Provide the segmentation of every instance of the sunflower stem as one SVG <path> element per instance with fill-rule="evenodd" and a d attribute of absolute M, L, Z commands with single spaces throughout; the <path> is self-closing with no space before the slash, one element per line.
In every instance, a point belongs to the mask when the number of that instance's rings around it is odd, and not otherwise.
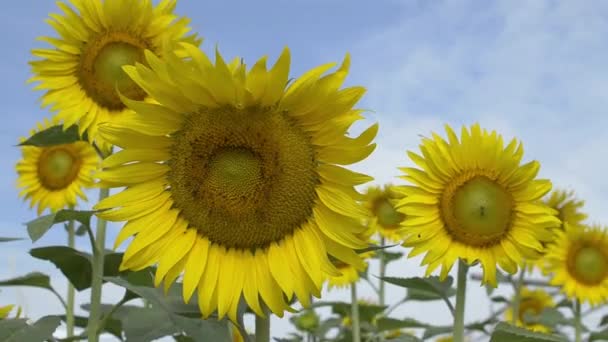
<path fill-rule="evenodd" d="M 100 323 L 101 311 L 101 299 L 103 279 L 105 242 L 106 238 L 106 230 L 107 222 L 99 217 L 97 219 L 97 229 L 94 244 L 92 247 L 93 251 L 92 274 L 90 312 L 87 329 L 88 339 L 89 342 L 98 342 L 99 333 L 98 328 Z M 109 189 L 107 188 L 100 189 L 99 201 L 109 196 Z"/>
<path fill-rule="evenodd" d="M 266 318 L 256 315 L 255 322 L 255 342 L 270 342 L 270 313 L 266 310 Z"/>
<path fill-rule="evenodd" d="M 511 323 L 516 326 L 517 324 L 519 313 L 521 298 L 521 289 L 523 285 L 525 272 L 525 268 L 522 268 L 514 285 L 514 294 L 511 305 L 512 305 L 512 319 Z"/>
<path fill-rule="evenodd" d="M 359 314 L 359 310 L 357 298 L 357 292 L 356 283 L 351 283 L 351 310 L 352 332 L 352 342 L 360 342 L 360 329 Z"/>
<path fill-rule="evenodd" d="M 574 310 L 575 332 L 575 342 L 582 342 L 582 330 L 581 309 L 581 304 L 579 300 L 575 300 L 574 306 Z"/>
<path fill-rule="evenodd" d="M 465 311 L 466 289 L 467 275 L 468 267 L 465 262 L 459 259 L 457 282 L 456 305 L 455 311 L 454 322 L 453 338 L 454 342 L 464 342 L 464 317 Z"/>
<path fill-rule="evenodd" d="M 74 315 L 75 295 L 75 291 L 74 287 L 68 279 L 67 288 L 67 293 L 66 316 L 66 331 L 67 337 L 72 337 L 74 334 Z M 73 248 L 75 247 L 75 222 L 72 220 L 70 220 L 67 225 L 68 241 L 68 247 Z M 69 208 L 73 210 L 73 207 Z"/>
<path fill-rule="evenodd" d="M 386 259 L 384 255 L 384 250 L 380 248 L 379 252 L 380 270 L 379 269 L 380 276 L 380 280 L 378 289 L 379 303 L 380 307 L 385 305 L 385 285 L 383 279 L 385 277 L 386 269 Z M 385 238 L 381 236 L 380 241 L 380 246 L 384 248 L 385 242 Z"/>

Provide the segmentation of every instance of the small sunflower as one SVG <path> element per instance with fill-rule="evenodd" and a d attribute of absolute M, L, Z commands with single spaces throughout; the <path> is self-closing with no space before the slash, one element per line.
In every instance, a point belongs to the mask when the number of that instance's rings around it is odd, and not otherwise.
<path fill-rule="evenodd" d="M 556 240 L 550 245 L 546 255 L 547 265 L 547 271 L 553 274 L 549 284 L 560 286 L 563 292 L 570 298 L 596 305 L 608 301 L 608 235 L 605 229 L 601 227 L 576 227 L 565 224 L 565 230 L 556 232 Z"/>
<path fill-rule="evenodd" d="M 357 282 L 360 278 L 360 273 L 365 271 L 368 266 L 367 260 L 368 260 L 374 256 L 374 251 L 367 251 L 358 255 L 366 261 L 363 265 L 353 265 L 343 261 L 339 260 L 334 260 L 333 263 L 336 268 L 340 273 L 340 275 L 328 277 L 328 289 L 337 288 L 343 288 Z"/>
<path fill-rule="evenodd" d="M 365 205 L 370 213 L 370 217 L 369 226 L 373 229 L 378 231 L 380 235 L 390 241 L 397 242 L 401 241 L 401 237 L 399 233 L 400 223 L 404 220 L 404 215 L 395 209 L 396 202 L 403 197 L 393 185 L 386 185 L 383 187 L 369 187 L 365 195 Z"/>
<path fill-rule="evenodd" d="M 169 52 L 163 62 L 152 54 L 146 54 L 150 67 L 140 64 L 123 68 L 158 104 L 123 99 L 135 113 L 126 120 L 100 127 L 100 135 L 123 150 L 103 160 L 104 170 L 98 174 L 102 186 L 128 188 L 100 202 L 96 209 L 110 209 L 98 215 L 112 221 L 128 221 L 117 238 L 116 246 L 135 234 L 124 255 L 121 269 L 139 269 L 158 262 L 156 285 L 163 281 L 167 287 L 184 271 L 184 300 L 188 300 L 197 288 L 201 312 L 206 317 L 216 310 L 220 318 L 227 315 L 234 320 L 241 295 L 254 312 L 263 316 L 259 298 L 277 315 L 282 316 L 294 294 L 305 307 L 310 305 L 310 294 L 320 297 L 320 288 L 327 277 L 340 274 L 327 256 L 361 267 L 364 263 L 353 250 L 368 247 L 358 236 L 367 230 L 361 223 L 367 213 L 356 201 L 361 195 L 353 188 L 372 179 L 342 167 L 364 159 L 374 150 L 377 125 L 373 125 L 356 138 L 346 137 L 347 129 L 361 117 L 361 111 L 352 108 L 364 93 L 362 87 L 340 88 L 348 72 L 348 56 L 336 72 L 322 76 L 333 64 L 319 66 L 288 85 L 290 54 L 286 48 L 272 69 L 266 70 L 266 58 L 262 58 L 248 71 L 243 63 L 226 64 L 218 51 L 214 63 L 194 45 L 182 43 L 190 58 L 184 60 Z"/>
<path fill-rule="evenodd" d="M 576 198 L 574 191 L 567 191 L 559 189 L 551 192 L 549 197 L 544 201 L 546 205 L 558 211 L 557 217 L 562 221 L 562 230 L 563 228 L 563 224 L 566 223 L 572 226 L 580 226 L 585 219 L 589 216 L 581 210 L 584 205 L 584 201 Z"/>
<path fill-rule="evenodd" d="M 41 59 L 30 62 L 34 75 L 29 82 L 41 82 L 34 88 L 47 90 L 42 97 L 42 107 L 52 106 L 52 110 L 57 112 L 58 119 L 64 122 L 66 128 L 78 122 L 81 135 L 87 130 L 89 139 L 95 139 L 106 151 L 110 147 L 104 142 L 99 140 L 97 134 L 97 124 L 103 122 L 120 120 L 129 111 L 121 101 L 117 90 L 129 98 L 141 100 L 146 98 L 146 92 L 136 85 L 122 70 L 121 66 L 145 62 L 144 49 L 161 56 L 163 44 L 179 41 L 189 41 L 198 44 L 199 40 L 194 35 L 186 37 L 189 19 L 179 17 L 173 13 L 176 4 L 176 0 L 162 0 L 154 7 L 151 0 L 71 0 L 72 7 L 61 1 L 57 4 L 64 14 L 52 14 L 47 22 L 59 34 L 59 38 L 49 37 L 38 38 L 50 44 L 53 48 L 35 49 L 32 54 Z"/>
<path fill-rule="evenodd" d="M 427 266 L 427 275 L 441 265 L 441 277 L 445 278 L 456 260 L 460 258 L 470 264 L 478 260 L 483 268 L 483 282 L 496 286 L 496 265 L 513 274 L 525 258 L 537 258 L 543 250 L 542 242 L 551 240 L 552 235 L 549 228 L 559 224 L 555 211 L 537 201 L 552 188 L 549 180 L 535 180 L 540 166 L 536 160 L 520 166 L 524 148 L 514 139 L 504 148 L 502 136 L 494 132 L 489 133 L 476 124 L 469 130 L 463 126 L 460 141 L 452 129 L 446 125 L 448 142 L 435 133 L 432 138 L 424 138 L 420 147 L 422 155 L 408 151 L 409 156 L 420 169 L 407 167 L 400 169 L 406 174 L 402 178 L 411 182 L 414 186 L 402 186 L 402 191 L 406 196 L 398 202 L 398 210 L 407 216 L 401 225 L 405 237 L 403 245 L 412 249 L 408 256 L 412 257 L 427 252 L 421 264 Z"/>
<path fill-rule="evenodd" d="M 44 147 L 32 146 L 22 146 L 22 159 L 18 161 L 16 168 L 18 175 L 17 186 L 22 189 L 19 195 L 26 199 L 31 199 L 30 207 L 38 206 L 37 211 L 39 216 L 47 207 L 53 212 L 77 204 L 77 198 L 86 199 L 83 189 L 94 185 L 91 173 L 99 166 L 99 159 L 95 150 L 90 144 L 84 141 L 80 141 L 72 143 Z M 37 129 L 32 130 L 31 135 L 51 127 L 54 123 L 46 120 L 42 123 L 38 124 Z"/>
<path fill-rule="evenodd" d="M 520 304 L 517 325 L 521 327 L 524 327 L 530 330 L 540 332 L 550 332 L 550 328 L 539 323 L 527 322 L 525 318 L 526 314 L 530 314 L 534 316 L 540 315 L 544 310 L 555 307 L 555 304 L 551 296 L 546 292 L 540 289 L 532 290 L 526 288 L 522 288 L 520 294 Z M 505 312 L 506 321 L 510 322 L 512 321 L 513 313 L 512 307 L 510 305 Z"/>

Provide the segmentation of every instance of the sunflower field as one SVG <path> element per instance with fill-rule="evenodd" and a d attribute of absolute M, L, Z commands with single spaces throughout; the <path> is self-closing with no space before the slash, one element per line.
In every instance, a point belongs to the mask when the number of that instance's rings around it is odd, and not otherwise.
<path fill-rule="evenodd" d="M 584 200 L 574 188 L 543 177 L 538 153 L 524 153 L 524 142 L 481 120 L 457 120 L 414 133 L 416 144 L 405 146 L 400 159 L 385 159 L 385 164 L 367 169 L 355 166 L 372 158 L 379 148 L 384 125 L 382 113 L 361 104 L 368 88 L 346 82 L 357 67 L 357 55 L 342 51 L 343 60 L 305 67 L 301 50 L 284 47 L 279 54 L 248 59 L 219 52 L 222 43 L 208 44 L 189 17 L 179 12 L 176 0 L 60 0 L 44 20 L 51 35 L 36 32 L 38 42 L 31 42 L 28 64 L 11 66 L 28 71 L 27 87 L 39 97 L 37 120 L 10 147 L 20 153 L 15 165 L 17 190 L 9 195 L 29 206 L 24 228 L 0 238 L 1 246 L 29 242 L 28 262 L 58 268 L 65 288 L 47 274 L 22 267 L 24 272 L 0 280 L 0 291 L 34 287 L 62 306 L 32 318 L 20 298 L 0 304 L 0 341 L 30 341 L 329 342 L 491 341 L 495 342 L 608 341 L 608 229 L 588 214 Z M 390 169 L 391 180 L 373 174 L 377 168 Z M 65 242 L 44 244 L 52 233 Z"/>

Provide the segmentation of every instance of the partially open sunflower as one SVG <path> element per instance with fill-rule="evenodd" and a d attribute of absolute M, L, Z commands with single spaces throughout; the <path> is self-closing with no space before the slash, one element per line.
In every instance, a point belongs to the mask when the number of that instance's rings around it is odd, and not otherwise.
<path fill-rule="evenodd" d="M 533 331 L 542 332 L 550 332 L 550 327 L 527 319 L 527 315 L 534 317 L 542 314 L 545 309 L 554 308 L 555 304 L 550 294 L 541 289 L 536 289 L 532 290 L 525 287 L 520 290 L 520 302 L 518 316 L 516 321 L 517 325 Z M 512 306 L 509 306 L 505 313 L 505 317 L 508 322 L 512 322 L 513 312 Z"/>
<path fill-rule="evenodd" d="M 382 187 L 374 186 L 368 188 L 365 194 L 365 199 L 364 203 L 370 214 L 369 224 L 370 228 L 378 232 L 383 237 L 390 241 L 397 242 L 401 241 L 401 237 L 399 233 L 400 224 L 405 216 L 396 210 L 395 206 L 398 200 L 404 196 L 397 192 L 397 188 L 389 184 Z"/>
<path fill-rule="evenodd" d="M 560 286 L 562 291 L 570 298 L 596 305 L 608 301 L 608 233 L 604 227 L 571 226 L 566 223 L 564 231 L 557 231 L 556 241 L 550 245 L 546 255 L 547 265 L 546 270 L 552 274 L 550 284 Z"/>
<path fill-rule="evenodd" d="M 119 98 L 117 90 L 129 98 L 144 100 L 147 94 L 131 80 L 122 70 L 122 66 L 137 63 L 145 63 L 144 49 L 161 56 L 164 44 L 180 41 L 200 42 L 195 36 L 187 36 L 189 19 L 173 14 L 177 0 L 161 0 L 155 7 L 151 0 L 71 0 L 72 7 L 60 0 L 57 4 L 64 14 L 51 14 L 47 22 L 59 34 L 59 38 L 49 37 L 38 38 L 51 44 L 53 48 L 33 49 L 32 54 L 40 59 L 30 62 L 34 76 L 29 81 L 40 83 L 34 88 L 47 90 L 42 97 L 42 107 L 51 106 L 52 110 L 57 112 L 57 118 L 64 122 L 66 128 L 77 123 L 81 134 L 86 131 L 91 141 L 95 140 L 105 150 L 110 149 L 106 142 L 99 140 L 97 133 L 97 123 L 120 120 L 128 110 Z"/>
<path fill-rule="evenodd" d="M 404 246 L 412 248 L 409 257 L 426 253 L 421 263 L 427 266 L 427 275 L 441 265 L 441 278 L 445 277 L 458 257 L 470 264 L 478 260 L 483 268 L 483 282 L 496 286 L 496 265 L 513 274 L 525 258 L 537 258 L 543 249 L 541 242 L 551 240 L 552 236 L 548 228 L 559 225 L 555 210 L 537 201 L 552 188 L 548 180 L 535 180 L 540 166 L 536 160 L 520 166 L 523 153 L 523 147 L 514 139 L 505 147 L 502 137 L 494 131 L 490 133 L 476 124 L 469 129 L 462 127 L 460 141 L 452 129 L 446 125 L 447 141 L 434 133 L 432 138 L 424 138 L 420 147 L 421 155 L 411 152 L 407 153 L 418 168 L 405 167 L 401 169 L 405 174 L 402 178 L 415 185 L 401 187 L 402 191 L 406 196 L 398 202 L 398 210 L 406 216 L 402 224 L 405 237 Z"/>
<path fill-rule="evenodd" d="M 48 208 L 53 212 L 67 207 L 76 205 L 78 198 L 87 199 L 83 190 L 94 185 L 92 174 L 99 165 L 99 158 L 93 147 L 85 141 L 43 147 L 33 146 L 22 146 L 22 159 L 17 162 L 16 169 L 18 175 L 17 186 L 22 189 L 19 195 L 26 200 L 30 199 L 30 208 L 37 206 L 38 215 Z M 31 135 L 57 124 L 57 121 L 45 121 L 37 125 L 37 129 L 31 130 Z"/>
<path fill-rule="evenodd" d="M 340 275 L 327 256 L 361 267 L 363 262 L 353 250 L 367 247 L 366 242 L 357 236 L 366 230 L 361 223 L 367 213 L 354 199 L 360 197 L 353 186 L 369 182 L 372 178 L 340 167 L 365 159 L 376 147 L 371 143 L 377 132 L 375 124 L 355 138 L 345 136 L 349 127 L 363 116 L 353 107 L 365 91 L 361 86 L 340 89 L 349 69 L 348 56 L 336 72 L 322 76 L 333 64 L 319 66 L 288 85 L 290 54 L 286 48 L 272 69 L 266 70 L 266 58 L 261 58 L 249 71 L 241 62 L 226 64 L 218 51 L 214 63 L 194 45 L 182 43 L 190 58 L 182 59 L 168 52 L 164 61 L 146 52 L 147 63 L 123 68 L 159 105 L 124 99 L 125 104 L 135 112 L 119 122 L 99 128 L 102 138 L 124 149 L 103 161 L 104 170 L 98 174 L 102 186 L 118 187 L 127 186 L 125 190 L 100 202 L 96 209 L 115 209 L 102 212 L 98 215 L 112 221 L 128 221 L 117 238 L 116 245 L 135 235 L 124 255 L 121 269 L 139 269 L 159 262 L 155 283 L 163 281 L 167 287 L 184 271 L 184 300 L 188 300 L 197 288 L 201 312 L 206 316 L 217 309 L 220 318 L 227 314 L 234 320 L 240 296 L 259 315 L 264 315 L 258 295 L 269 309 L 281 317 L 287 307 L 286 301 L 295 294 L 304 306 L 310 305 L 310 294 L 317 296 L 327 275 Z"/>
<path fill-rule="evenodd" d="M 556 189 L 550 193 L 550 195 L 544 201 L 548 206 L 558 211 L 557 217 L 563 222 L 561 227 L 563 230 L 563 224 L 567 223 L 572 226 L 581 226 L 583 222 L 589 216 L 581 210 L 584 205 L 584 201 L 576 198 L 574 191 L 568 191 L 560 189 Z"/>

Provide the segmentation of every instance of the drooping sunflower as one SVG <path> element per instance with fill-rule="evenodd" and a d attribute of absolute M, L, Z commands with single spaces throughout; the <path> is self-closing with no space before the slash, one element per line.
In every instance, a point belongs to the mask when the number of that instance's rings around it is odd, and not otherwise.
<path fill-rule="evenodd" d="M 90 141 L 94 139 L 106 151 L 110 146 L 97 138 L 97 123 L 120 120 L 129 111 L 121 101 L 117 90 L 129 98 L 144 100 L 147 94 L 122 71 L 122 66 L 137 63 L 145 63 L 144 49 L 161 56 L 164 44 L 178 41 L 201 42 L 193 35 L 187 36 L 189 19 L 173 14 L 177 0 L 162 0 L 154 7 L 151 0 L 71 0 L 72 7 L 61 1 L 57 4 L 64 14 L 52 14 L 47 21 L 55 30 L 59 34 L 59 38 L 49 37 L 38 38 L 51 44 L 53 48 L 33 49 L 32 54 L 40 59 L 30 62 L 34 75 L 29 82 L 40 82 L 34 89 L 43 89 L 47 91 L 42 97 L 42 107 L 52 106 L 52 110 L 57 112 L 58 119 L 64 122 L 66 128 L 77 123 L 81 134 L 87 131 Z"/>
<path fill-rule="evenodd" d="M 345 136 L 349 127 L 363 115 L 353 107 L 365 91 L 362 87 L 340 88 L 350 68 L 348 56 L 336 72 L 322 76 L 333 64 L 319 66 L 288 85 L 290 54 L 286 48 L 272 69 L 266 70 L 266 58 L 262 58 L 249 71 L 241 62 L 227 65 L 217 51 L 214 65 L 195 45 L 181 43 L 189 58 L 182 59 L 169 52 L 163 61 L 151 54 L 146 54 L 148 64 L 123 68 L 159 105 L 125 99 L 125 104 L 136 112 L 127 119 L 100 127 L 102 137 L 123 150 L 105 159 L 99 177 L 101 185 L 128 188 L 100 202 L 96 209 L 114 209 L 98 213 L 101 217 L 114 221 L 128 221 L 117 238 L 116 245 L 135 234 L 123 257 L 121 269 L 139 269 L 158 262 L 156 285 L 163 281 L 169 287 L 183 270 L 184 300 L 188 300 L 198 287 L 199 307 L 205 318 L 217 309 L 218 315 L 234 318 L 241 295 L 255 313 L 263 315 L 258 295 L 272 312 L 281 317 L 294 293 L 304 306 L 310 305 L 309 295 L 320 296 L 320 289 L 327 276 L 339 274 L 327 255 L 359 267 L 364 263 L 353 250 L 368 247 L 358 236 L 366 229 L 361 223 L 367 213 L 354 199 L 361 196 L 353 187 L 370 181 L 371 177 L 351 171 L 339 165 L 348 165 L 366 158 L 376 147 L 371 143 L 377 132 L 375 124 L 355 138 Z"/>
<path fill-rule="evenodd" d="M 574 191 L 567 191 L 558 189 L 551 192 L 547 199 L 544 201 L 546 205 L 558 211 L 557 217 L 563 222 L 561 227 L 563 230 L 563 224 L 566 223 L 572 226 L 581 226 L 583 222 L 589 216 L 581 210 L 584 205 L 584 201 L 576 198 Z"/>
<path fill-rule="evenodd" d="M 496 286 L 496 272 L 497 264 L 507 272 L 514 273 L 525 258 L 536 258 L 543 249 L 542 241 L 548 241 L 553 237 L 548 228 L 559 225 L 555 210 L 537 201 L 552 188 L 550 181 L 535 179 L 541 165 L 535 160 L 520 166 L 523 150 L 522 146 L 514 139 L 505 147 L 501 136 L 494 131 L 490 133 L 476 124 L 469 129 L 463 126 L 460 141 L 452 129 L 446 125 L 448 141 L 434 133 L 432 138 L 424 138 L 420 147 L 422 155 L 408 151 L 409 156 L 419 168 L 404 167 L 400 169 L 406 174 L 402 177 L 415 185 L 401 187 L 405 197 L 398 202 L 398 210 L 407 216 L 402 223 L 402 230 L 405 235 L 404 246 L 412 248 L 408 256 L 412 257 L 426 252 L 421 265 L 427 265 L 427 275 L 441 265 L 441 278 L 445 278 L 458 257 L 470 264 L 478 260 L 483 268 L 483 282 Z"/>
<path fill-rule="evenodd" d="M 19 196 L 30 201 L 30 209 L 37 205 L 38 216 L 48 207 L 52 212 L 77 204 L 78 197 L 86 201 L 87 199 L 82 189 L 94 186 L 92 175 L 93 171 L 99 166 L 99 158 L 93 147 L 85 141 L 78 141 L 73 143 L 41 147 L 35 146 L 22 146 L 22 159 L 17 162 L 16 169 L 18 175 L 17 186 L 22 189 Z M 31 131 L 31 135 L 57 124 L 57 121 L 46 120 L 36 126 L 38 127 Z"/>
<path fill-rule="evenodd" d="M 360 273 L 365 271 L 368 266 L 367 260 L 373 257 L 375 253 L 372 251 L 367 251 L 358 255 L 366 262 L 362 265 L 353 265 L 343 261 L 339 260 L 334 260 L 333 263 L 336 268 L 340 273 L 340 275 L 332 276 L 328 276 L 328 289 L 330 290 L 335 287 L 336 288 L 343 288 L 357 282 L 360 278 Z"/>
<path fill-rule="evenodd" d="M 390 241 L 397 242 L 401 241 L 401 237 L 399 233 L 400 223 L 404 220 L 404 215 L 396 210 L 395 206 L 398 200 L 404 196 L 397 192 L 395 187 L 389 184 L 381 188 L 376 186 L 368 188 L 365 195 L 365 205 L 370 213 L 370 217 L 369 224 L 372 229 L 377 230 L 380 235 Z"/>
<path fill-rule="evenodd" d="M 518 326 L 526 328 L 533 331 L 542 332 L 550 332 L 550 328 L 542 324 L 528 321 L 526 319 L 526 314 L 529 314 L 533 316 L 538 316 L 546 309 L 556 307 L 552 297 L 546 292 L 540 289 L 531 290 L 525 287 L 521 289 L 520 296 L 520 304 L 517 322 Z M 505 312 L 506 321 L 511 322 L 513 317 L 513 311 L 510 305 Z"/>
<path fill-rule="evenodd" d="M 547 265 L 547 271 L 553 274 L 549 284 L 560 286 L 562 291 L 570 298 L 595 305 L 606 302 L 608 298 L 608 234 L 604 227 L 581 227 L 571 226 L 566 223 L 563 231 L 557 231 L 555 241 L 550 245 L 546 255 Z"/>

